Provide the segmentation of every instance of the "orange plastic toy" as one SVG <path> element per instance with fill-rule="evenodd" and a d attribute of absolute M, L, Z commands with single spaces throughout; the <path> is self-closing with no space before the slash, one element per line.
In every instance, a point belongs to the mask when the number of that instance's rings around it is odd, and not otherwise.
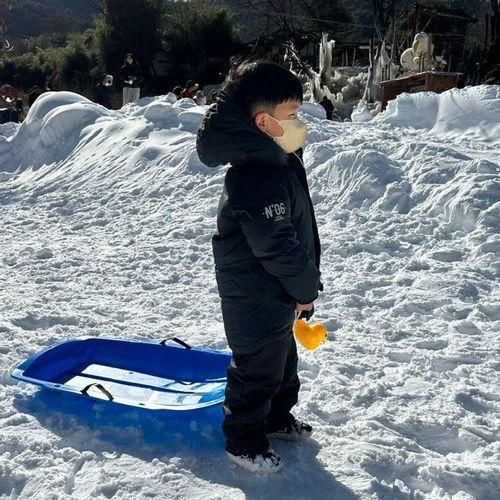
<path fill-rule="evenodd" d="M 325 342 L 328 334 L 327 330 L 322 324 L 316 323 L 310 326 L 308 324 L 304 319 L 297 319 L 294 324 L 293 328 L 293 332 L 298 342 L 305 348 L 309 350 L 316 350 L 321 344 Z"/>

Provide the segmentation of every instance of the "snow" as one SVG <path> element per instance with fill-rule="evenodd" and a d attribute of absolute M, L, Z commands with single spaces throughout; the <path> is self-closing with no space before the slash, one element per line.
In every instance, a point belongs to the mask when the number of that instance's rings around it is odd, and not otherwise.
<path fill-rule="evenodd" d="M 463 89 L 453 89 L 440 95 L 430 92 L 423 92 L 415 94 L 403 94 L 395 100 L 389 102 L 386 112 L 378 116 L 379 123 L 386 123 L 398 126 L 427 129 L 432 133 L 442 136 L 463 138 L 468 137 L 496 144 L 500 144 L 500 86 L 484 85 L 475 87 L 473 91 L 469 88 Z"/>
<path fill-rule="evenodd" d="M 302 387 L 296 415 L 314 424 L 314 438 L 302 444 L 276 443 L 275 448 L 285 459 L 285 468 L 275 477 L 255 477 L 227 462 L 217 421 L 191 422 L 183 428 L 167 422 L 129 418 L 123 425 L 108 420 L 97 404 L 90 417 L 63 410 L 59 399 L 10 378 L 12 368 L 39 350 L 64 339 L 91 336 L 160 340 L 174 334 L 194 345 L 226 349 L 210 246 L 225 168 L 207 169 L 200 163 L 195 151 L 195 130 L 206 109 L 185 99 L 173 104 L 171 97 L 147 98 L 112 112 L 68 92 L 43 94 L 21 126 L 1 126 L 0 140 L 0 498 L 186 498 L 407 499 L 486 500 L 496 498 L 500 486 L 498 338 L 500 323 L 500 278 L 499 86 L 479 86 L 444 93 L 403 95 L 369 123 L 329 123 L 310 105 L 302 115 L 311 130 L 304 155 L 323 244 L 322 272 L 325 289 L 317 304 L 317 318 L 330 329 L 329 341 L 313 353 L 301 349 L 299 367 Z"/>
<path fill-rule="evenodd" d="M 324 107 L 316 103 L 304 102 L 301 108 L 302 114 L 307 117 L 308 116 L 322 119 L 326 119 L 326 111 Z"/>
<path fill-rule="evenodd" d="M 365 104 L 363 104 L 360 100 L 360 102 L 357 107 L 353 110 L 351 116 L 351 120 L 354 122 L 365 122 L 370 121 L 374 118 L 372 114 L 368 109 Z"/>

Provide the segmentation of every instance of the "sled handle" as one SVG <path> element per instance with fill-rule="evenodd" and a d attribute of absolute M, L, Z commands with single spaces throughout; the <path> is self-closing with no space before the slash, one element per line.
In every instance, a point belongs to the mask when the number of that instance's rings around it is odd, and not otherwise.
<path fill-rule="evenodd" d="M 186 348 L 187 349 L 192 349 L 192 346 L 187 343 L 176 337 L 171 337 L 173 338 L 166 338 L 160 341 L 161 346 L 162 345 L 165 345 L 168 341 L 172 341 L 177 343 Z"/>
<path fill-rule="evenodd" d="M 82 394 L 88 395 L 88 392 L 91 387 L 95 387 L 101 391 L 102 393 L 108 397 L 109 401 L 113 401 L 113 399 L 114 399 L 112 395 L 102 384 L 98 383 L 90 383 L 90 384 L 83 388 L 81 391 Z"/>

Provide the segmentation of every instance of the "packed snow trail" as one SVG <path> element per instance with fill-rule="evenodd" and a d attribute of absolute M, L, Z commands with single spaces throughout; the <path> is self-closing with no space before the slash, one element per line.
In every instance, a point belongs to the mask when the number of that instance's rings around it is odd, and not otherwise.
<path fill-rule="evenodd" d="M 199 162 L 195 150 L 195 132 L 205 110 L 184 99 L 172 105 L 170 97 L 148 98 L 118 111 L 109 111 L 69 92 L 49 93 L 39 99 L 21 126 L 0 126 L 0 498 L 112 498 L 116 499 L 161 498 L 424 499 L 494 500 L 500 488 L 499 410 L 500 246 L 499 117 L 500 87 L 484 86 L 433 94 L 402 95 L 385 113 L 369 123 L 325 123 L 318 107 L 307 104 L 302 115 L 311 130 L 304 156 L 323 245 L 322 269 L 325 291 L 318 301 L 316 318 L 330 329 L 329 341 L 314 353 L 300 349 L 299 374 L 303 383 L 296 415 L 315 426 L 314 438 L 303 444 L 275 443 L 287 465 L 275 478 L 255 477 L 231 465 L 223 454 L 223 439 L 216 425 L 193 422 L 180 431 L 154 419 L 117 426 L 98 413 L 92 422 L 73 412 L 61 412 L 57 399 L 9 378 L 14 366 L 41 349 L 64 339 L 91 336 L 160 340 L 173 334 L 195 345 L 226 349 L 210 247 L 225 168 L 207 169 Z M 459 109 L 467 112 L 463 120 L 457 120 Z"/>

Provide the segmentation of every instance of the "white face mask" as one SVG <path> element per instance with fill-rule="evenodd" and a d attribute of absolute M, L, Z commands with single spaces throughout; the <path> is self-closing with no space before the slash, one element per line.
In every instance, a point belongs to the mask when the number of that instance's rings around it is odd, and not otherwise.
<path fill-rule="evenodd" d="M 287 153 L 293 153 L 303 146 L 307 137 L 307 125 L 299 119 L 279 120 L 269 115 L 274 120 L 278 123 L 283 130 L 283 135 L 279 137 L 272 137 L 275 142 Z"/>

